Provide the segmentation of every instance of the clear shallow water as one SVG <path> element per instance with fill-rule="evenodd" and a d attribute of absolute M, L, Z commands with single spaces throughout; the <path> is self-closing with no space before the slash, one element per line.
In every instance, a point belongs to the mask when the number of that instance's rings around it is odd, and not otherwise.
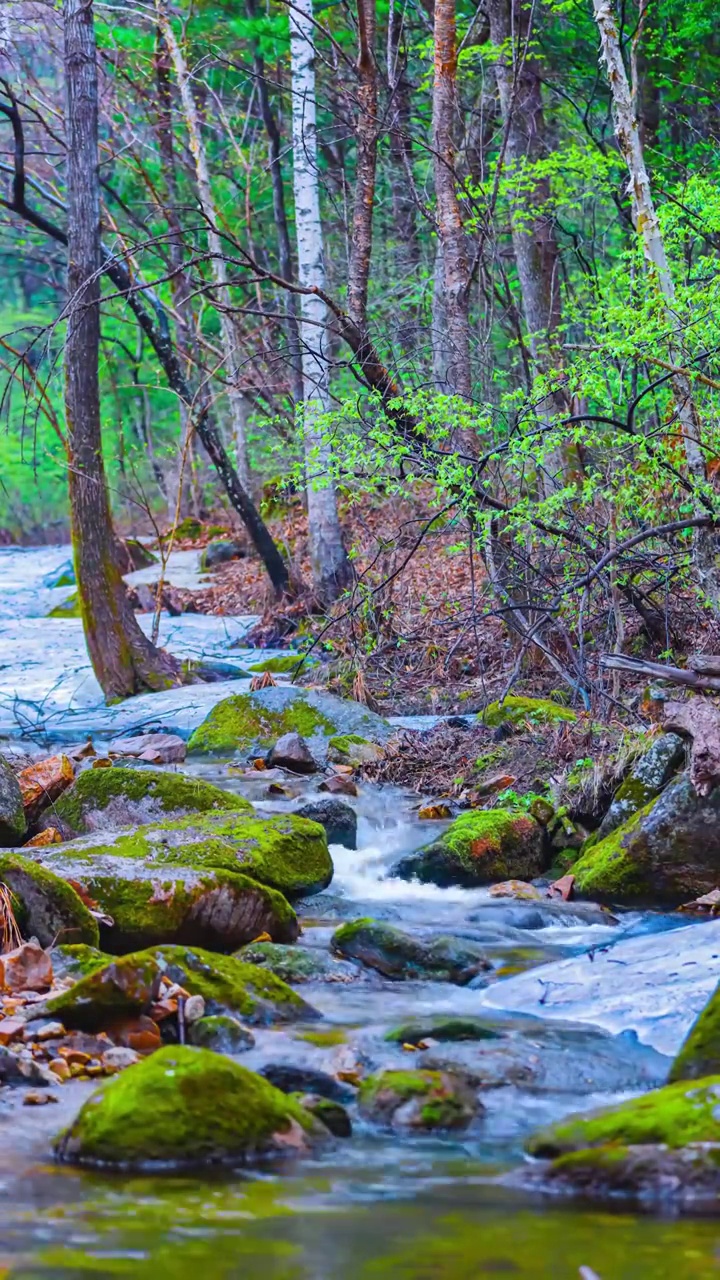
<path fill-rule="evenodd" d="M 679 921 L 644 913 L 622 914 L 616 926 L 584 907 L 540 912 L 532 905 L 492 901 L 485 891 L 443 890 L 398 882 L 390 874 L 395 859 L 427 838 L 427 825 L 413 821 L 409 799 L 396 790 L 365 787 L 358 800 L 360 850 L 332 849 L 337 873 L 329 891 L 303 904 L 305 946 L 324 949 L 337 922 L 367 914 L 380 917 L 418 934 L 449 933 L 481 941 L 496 968 L 487 991 L 431 982 L 392 985 L 372 974 L 362 983 L 310 983 L 301 990 L 323 1017 L 297 1032 L 342 1031 L 346 1042 L 322 1047 L 286 1030 L 258 1033 L 256 1049 L 242 1059 L 250 1067 L 270 1060 L 332 1071 L 354 1063 L 367 1072 L 383 1066 L 421 1066 L 437 1059 L 474 1070 L 490 1081 L 482 1094 L 487 1112 L 475 1128 L 459 1138 L 436 1140 L 379 1135 L 358 1124 L 353 1139 L 334 1148 L 317 1164 L 274 1165 L 250 1177 L 159 1179 L 99 1176 L 57 1168 L 50 1163 L 51 1140 L 88 1093 L 77 1083 L 58 1091 L 61 1104 L 40 1109 L 22 1108 L 20 1091 L 0 1100 L 0 1276 L 61 1280 L 115 1276 L 183 1280 L 259 1277 L 269 1280 L 467 1280 L 504 1274 L 530 1280 L 570 1280 L 588 1266 L 603 1280 L 702 1280 L 720 1277 L 720 1227 L 710 1220 L 663 1220 L 626 1211 L 532 1200 L 493 1181 L 520 1160 L 524 1135 L 551 1117 L 647 1089 L 664 1080 L 669 1060 L 637 1040 L 633 1019 L 633 968 L 624 960 L 611 972 L 613 985 L 628 995 L 614 1035 L 596 1025 L 608 987 L 596 991 L 589 1021 L 556 1021 L 545 1007 L 527 1014 L 516 985 L 567 964 L 589 965 L 588 953 L 619 959 L 641 933 L 658 934 L 669 960 L 653 979 L 662 993 L 669 973 L 689 974 L 693 948 L 701 958 L 705 984 L 714 984 L 720 947 L 720 923 L 672 933 Z M 68 557 L 64 548 L 35 552 L 0 551 L 0 728 L 24 724 L 17 707 L 36 706 L 47 727 L 68 725 L 68 708 L 75 708 L 78 734 L 106 722 L 82 649 L 80 622 L 45 620 L 40 577 Z M 410 1054 L 384 1040 L 388 1029 L 409 1019 L 436 1013 L 469 1013 L 485 1018 L 503 1038 Z M 248 654 L 228 649 L 249 620 L 186 617 L 165 625 L 173 650 L 250 661 Z M 159 705 L 160 695 L 128 705 L 127 718 L 188 723 L 205 713 L 189 691 L 180 691 L 185 702 Z M 693 977 L 674 991 L 682 1012 L 668 1033 L 677 1040 L 704 995 Z M 248 792 L 249 782 L 220 762 L 187 766 L 227 787 Z M 269 811 L 288 807 L 267 801 L 262 780 L 252 780 L 252 798 Z"/>

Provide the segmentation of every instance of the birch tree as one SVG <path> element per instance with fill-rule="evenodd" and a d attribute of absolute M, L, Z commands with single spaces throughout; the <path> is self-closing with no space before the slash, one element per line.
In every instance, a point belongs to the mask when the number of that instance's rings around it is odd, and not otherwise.
<path fill-rule="evenodd" d="M 593 0 L 595 17 L 601 38 L 601 60 L 605 63 L 612 100 L 615 135 L 628 170 L 634 226 L 642 241 L 648 276 L 659 292 L 666 309 L 671 331 L 677 328 L 676 295 L 661 228 L 655 207 L 629 82 L 624 64 L 612 0 Z M 706 470 L 701 437 L 701 427 L 688 378 L 679 371 L 673 378 L 676 415 L 681 431 L 688 472 L 697 486 L 696 504 L 700 515 L 707 515 L 707 501 L 703 502 L 702 493 L 707 489 Z M 720 609 L 720 573 L 718 569 L 715 531 L 711 528 L 702 528 L 695 533 L 695 565 L 700 585 L 715 609 Z M 672 366 L 682 365 L 682 355 L 675 347 L 674 338 L 669 338 L 668 359 Z"/>
<path fill-rule="evenodd" d="M 222 347 L 226 373 L 238 475 L 244 488 L 250 493 L 251 481 L 247 451 L 247 404 L 238 383 L 236 334 L 230 310 L 230 296 L 223 243 L 218 230 L 219 221 L 212 191 L 207 157 L 202 135 L 200 119 L 193 94 L 186 62 L 168 17 L 162 6 L 157 6 L 157 20 L 171 56 L 177 80 L 194 163 L 199 203 L 207 228 L 208 247 L 211 257 L 211 270 L 218 300 Z"/>
<path fill-rule="evenodd" d="M 308 292 L 301 293 L 301 334 L 304 402 L 303 425 L 307 481 L 308 528 L 314 591 L 324 603 L 333 602 L 350 580 L 351 572 L 340 525 L 332 473 L 330 445 L 317 420 L 330 411 L 329 362 L 327 352 L 328 309 L 320 292 L 326 288 L 320 204 L 316 113 L 315 36 L 312 0 L 299 0 L 290 8 L 290 36 L 292 97 L 293 171 L 299 285 Z"/>

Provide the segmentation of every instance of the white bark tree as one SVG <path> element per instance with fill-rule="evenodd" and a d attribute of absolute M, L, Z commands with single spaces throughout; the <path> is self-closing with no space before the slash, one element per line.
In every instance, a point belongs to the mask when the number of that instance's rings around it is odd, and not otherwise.
<path fill-rule="evenodd" d="M 246 441 L 247 403 L 238 385 L 237 352 L 237 340 L 232 318 L 229 313 L 230 299 L 227 270 L 222 240 L 218 230 L 218 217 L 211 186 L 207 157 L 202 137 L 200 118 L 193 94 L 186 62 L 164 8 L 157 4 L 157 18 L 171 56 L 180 92 L 184 116 L 194 162 L 200 207 L 207 226 L 208 249 L 211 255 L 211 270 L 220 308 L 221 340 L 226 373 L 238 475 L 246 492 L 252 491 Z"/>
<path fill-rule="evenodd" d="M 304 401 L 304 441 L 306 465 L 309 540 L 314 590 L 325 603 L 335 600 L 351 578 L 351 570 L 344 544 L 338 515 L 335 487 L 332 479 L 331 448 L 317 421 L 330 410 L 329 363 L 326 351 L 328 312 L 323 298 L 314 293 L 301 294 L 301 339 Z M 317 151 L 315 41 L 312 0 L 297 0 L 290 9 L 290 35 L 292 88 L 293 172 L 299 283 L 303 288 L 325 290 L 325 276 Z"/>
<path fill-rule="evenodd" d="M 628 170 L 634 225 L 642 240 L 649 278 L 662 296 L 672 328 L 676 327 L 675 291 L 660 225 L 655 208 L 630 86 L 624 63 L 612 0 L 593 0 L 595 17 L 601 38 L 601 60 L 605 62 L 612 99 L 615 135 Z M 706 470 L 701 438 L 701 427 L 689 379 L 681 372 L 672 378 L 677 420 L 681 430 L 688 472 L 701 490 L 706 484 Z M 720 574 L 717 561 L 716 533 L 712 528 L 698 530 L 695 537 L 695 564 L 701 587 L 716 610 L 720 608 Z M 668 344 L 668 361 L 674 366 L 683 366 L 682 355 L 671 338 Z M 697 501 L 698 514 L 707 515 L 707 506 Z"/>

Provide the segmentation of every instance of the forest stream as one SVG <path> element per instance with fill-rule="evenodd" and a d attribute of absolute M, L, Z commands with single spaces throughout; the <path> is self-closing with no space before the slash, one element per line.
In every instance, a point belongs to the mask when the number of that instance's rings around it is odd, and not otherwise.
<path fill-rule="evenodd" d="M 298 905 L 304 948 L 327 952 L 331 933 L 341 921 L 367 916 L 388 921 L 419 937 L 438 932 L 482 943 L 493 967 L 487 985 L 462 987 L 430 981 L 391 982 L 372 972 L 358 980 L 304 982 L 301 995 L 323 1016 L 310 1023 L 259 1031 L 242 1064 L 343 1073 L 450 1062 L 482 1075 L 484 1113 L 465 1133 L 445 1138 L 380 1134 L 352 1111 L 353 1134 L 316 1157 L 222 1175 L 139 1177 L 73 1170 L 53 1164 L 50 1141 L 88 1095 L 90 1085 L 72 1080 L 58 1091 L 59 1106 L 23 1107 L 14 1090 L 4 1090 L 0 1110 L 0 1270 L 14 1279 L 123 1276 L 184 1279 L 259 1276 L 272 1280 L 468 1280 L 497 1275 L 562 1280 L 593 1274 L 604 1280 L 698 1280 L 720 1275 L 720 1230 L 711 1219 L 642 1214 L 620 1203 L 615 1211 L 533 1195 L 512 1185 L 527 1134 L 548 1119 L 651 1089 L 666 1080 L 670 1058 L 715 984 L 720 923 L 687 924 L 680 918 L 638 911 L 609 916 L 591 904 L 494 901 L 485 890 L 445 889 L 394 879 L 388 872 L 399 855 L 418 847 L 428 835 L 414 814 L 417 797 L 367 783 L 359 788 L 357 850 L 330 845 L 336 873 L 329 889 Z M 0 633 L 3 730 L 30 746 L 116 731 L 117 721 L 171 725 L 201 717 L 186 690 L 135 700 L 116 710 L 104 708 L 83 665 L 80 622 L 35 616 L 43 576 L 63 555 L 57 550 L 0 551 Z M 185 617 L 172 621 L 169 644 L 244 663 L 248 652 L 228 649 L 248 620 Z M 448 1016 L 476 1019 L 478 1039 L 444 1041 L 416 1051 L 385 1037 L 407 1022 L 429 1028 Z M 263 811 L 282 810 L 225 759 L 178 766 L 247 796 Z M 61 688 L 48 656 L 57 655 L 75 680 Z M 592 967 L 592 982 L 576 999 L 572 980 Z M 33 667 L 33 647 L 41 643 L 46 665 Z M 223 684 L 200 694 L 217 700 L 227 689 Z M 338 1083 L 342 1099 L 353 1090 Z"/>

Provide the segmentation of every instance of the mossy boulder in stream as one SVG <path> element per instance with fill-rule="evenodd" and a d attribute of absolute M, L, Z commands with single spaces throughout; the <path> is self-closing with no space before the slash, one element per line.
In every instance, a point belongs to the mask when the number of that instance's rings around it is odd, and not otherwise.
<path fill-rule="evenodd" d="M 0 853 L 0 882 L 6 884 L 14 897 L 17 920 L 23 936 L 35 936 L 43 947 L 50 947 L 56 942 L 77 943 L 95 947 L 99 944 L 98 922 L 73 887 L 63 878 L 39 863 L 16 853 Z"/>
<path fill-rule="evenodd" d="M 666 1203 L 675 1210 L 708 1201 L 716 1210 L 720 1188 L 720 1076 L 715 1075 L 696 1082 L 677 1082 L 616 1106 L 582 1116 L 572 1116 L 535 1133 L 525 1146 L 531 1155 L 551 1163 L 535 1167 L 520 1180 L 543 1189 L 601 1199 L 613 1199 L 623 1196 L 649 1203 Z"/>
<path fill-rule="evenodd" d="M 42 850 L 42 861 L 62 874 L 67 863 L 86 864 L 87 872 L 107 858 L 135 861 L 163 876 L 177 870 L 223 870 L 248 876 L 291 897 L 307 896 L 325 888 L 332 880 L 333 866 L 324 829 L 316 822 L 290 814 L 259 816 L 252 814 L 210 813 L 174 821 L 147 824 L 130 832 L 105 831 L 59 846 L 48 846 Z"/>
<path fill-rule="evenodd" d="M 10 763 L 0 754 L 0 846 L 9 847 L 21 844 L 27 829 L 27 824 L 22 795 L 17 777 Z"/>
<path fill-rule="evenodd" d="M 478 714 L 478 720 L 489 727 L 496 727 L 502 724 L 522 725 L 526 723 L 541 725 L 568 723 L 574 723 L 577 718 L 576 713 L 569 708 L 551 700 L 521 696 L 507 695 L 503 700 L 492 702 Z"/>
<path fill-rule="evenodd" d="M 202 780 L 184 774 L 147 768 L 114 767 L 110 769 L 88 769 L 80 773 L 73 784 L 54 805 L 53 815 L 75 832 L 82 833 L 144 824 L 192 815 L 222 812 L 252 812 L 252 806 L 245 799 Z"/>
<path fill-rule="evenodd" d="M 400 1071 L 388 1070 L 368 1078 L 361 1084 L 359 1096 L 360 1111 L 368 1118 L 376 1122 L 396 1129 L 435 1130 L 464 1130 L 484 1110 L 471 1079 L 462 1073 L 439 1070 L 414 1070 Z"/>
<path fill-rule="evenodd" d="M 188 1032 L 188 1037 L 191 1044 L 218 1052 L 229 1054 L 236 1054 L 247 1051 L 254 1047 L 255 1039 L 251 1032 L 240 1023 L 237 1019 L 226 1015 L 211 1015 L 202 1017 L 191 1025 Z"/>
<path fill-rule="evenodd" d="M 52 947 L 51 954 L 54 977 L 70 978 L 76 981 L 112 962 L 113 957 L 103 952 L 96 946 L 81 944 L 60 944 Z"/>
<path fill-rule="evenodd" d="M 238 952 L 238 959 L 248 963 L 262 966 L 285 982 L 295 984 L 323 978 L 334 962 L 326 953 L 301 946 L 278 945 L 270 942 L 256 942 L 248 945 Z"/>
<path fill-rule="evenodd" d="M 648 749 L 633 765 L 613 797 L 611 804 L 601 823 L 593 843 L 597 843 L 623 824 L 659 794 L 685 760 L 685 744 L 677 734 L 669 733 L 660 736 L 653 741 Z"/>
<path fill-rule="evenodd" d="M 473 887 L 509 880 L 531 880 L 542 873 L 547 864 L 542 827 L 531 815 L 511 810 L 495 809 L 463 813 L 453 821 L 446 831 L 430 843 L 402 858 L 392 872 L 403 879 L 414 879 L 443 886 L 455 885 Z"/>
<path fill-rule="evenodd" d="M 359 704 L 343 700 L 327 693 L 290 686 L 277 686 L 250 693 L 236 694 L 219 702 L 190 737 L 187 748 L 191 752 L 235 754 L 263 754 L 284 734 L 296 732 L 307 740 L 312 750 L 324 749 L 328 739 L 337 734 L 357 733 L 370 740 L 383 741 L 390 736 L 390 727 L 382 718 Z"/>
<path fill-rule="evenodd" d="M 83 1165 L 144 1170 L 172 1170 L 250 1160 L 278 1151 L 303 1153 L 311 1149 L 321 1136 L 319 1123 L 294 1100 L 226 1056 L 191 1046 L 168 1046 L 106 1083 L 86 1102 L 70 1128 L 58 1139 L 55 1149 L 58 1160 Z"/>
<path fill-rule="evenodd" d="M 718 987 L 696 1020 L 673 1062 L 669 1077 L 670 1082 L 697 1079 L 720 1073 L 720 987 Z"/>
<path fill-rule="evenodd" d="M 156 959 L 151 952 L 108 959 L 101 956 L 99 964 L 77 980 L 70 988 L 43 1001 L 41 1007 L 42 1015 L 58 1018 L 68 1027 L 96 1030 L 102 1029 L 115 1017 L 126 1014 L 139 1013 L 148 1007 L 158 991 L 161 971 Z"/>
<path fill-rule="evenodd" d="M 385 977 L 397 979 L 431 979 L 464 985 L 491 968 L 483 948 L 469 940 L 441 936 L 428 939 L 418 939 L 389 924 L 368 918 L 341 925 L 332 936 L 331 950 L 347 959 L 354 960 L 381 973 Z"/>
<path fill-rule="evenodd" d="M 608 836 L 588 849 L 572 867 L 575 893 L 595 900 L 624 903 L 680 905 L 717 887 L 720 862 L 720 787 L 716 787 L 705 798 L 698 795 L 686 773 L 672 781 L 660 795 Z"/>

